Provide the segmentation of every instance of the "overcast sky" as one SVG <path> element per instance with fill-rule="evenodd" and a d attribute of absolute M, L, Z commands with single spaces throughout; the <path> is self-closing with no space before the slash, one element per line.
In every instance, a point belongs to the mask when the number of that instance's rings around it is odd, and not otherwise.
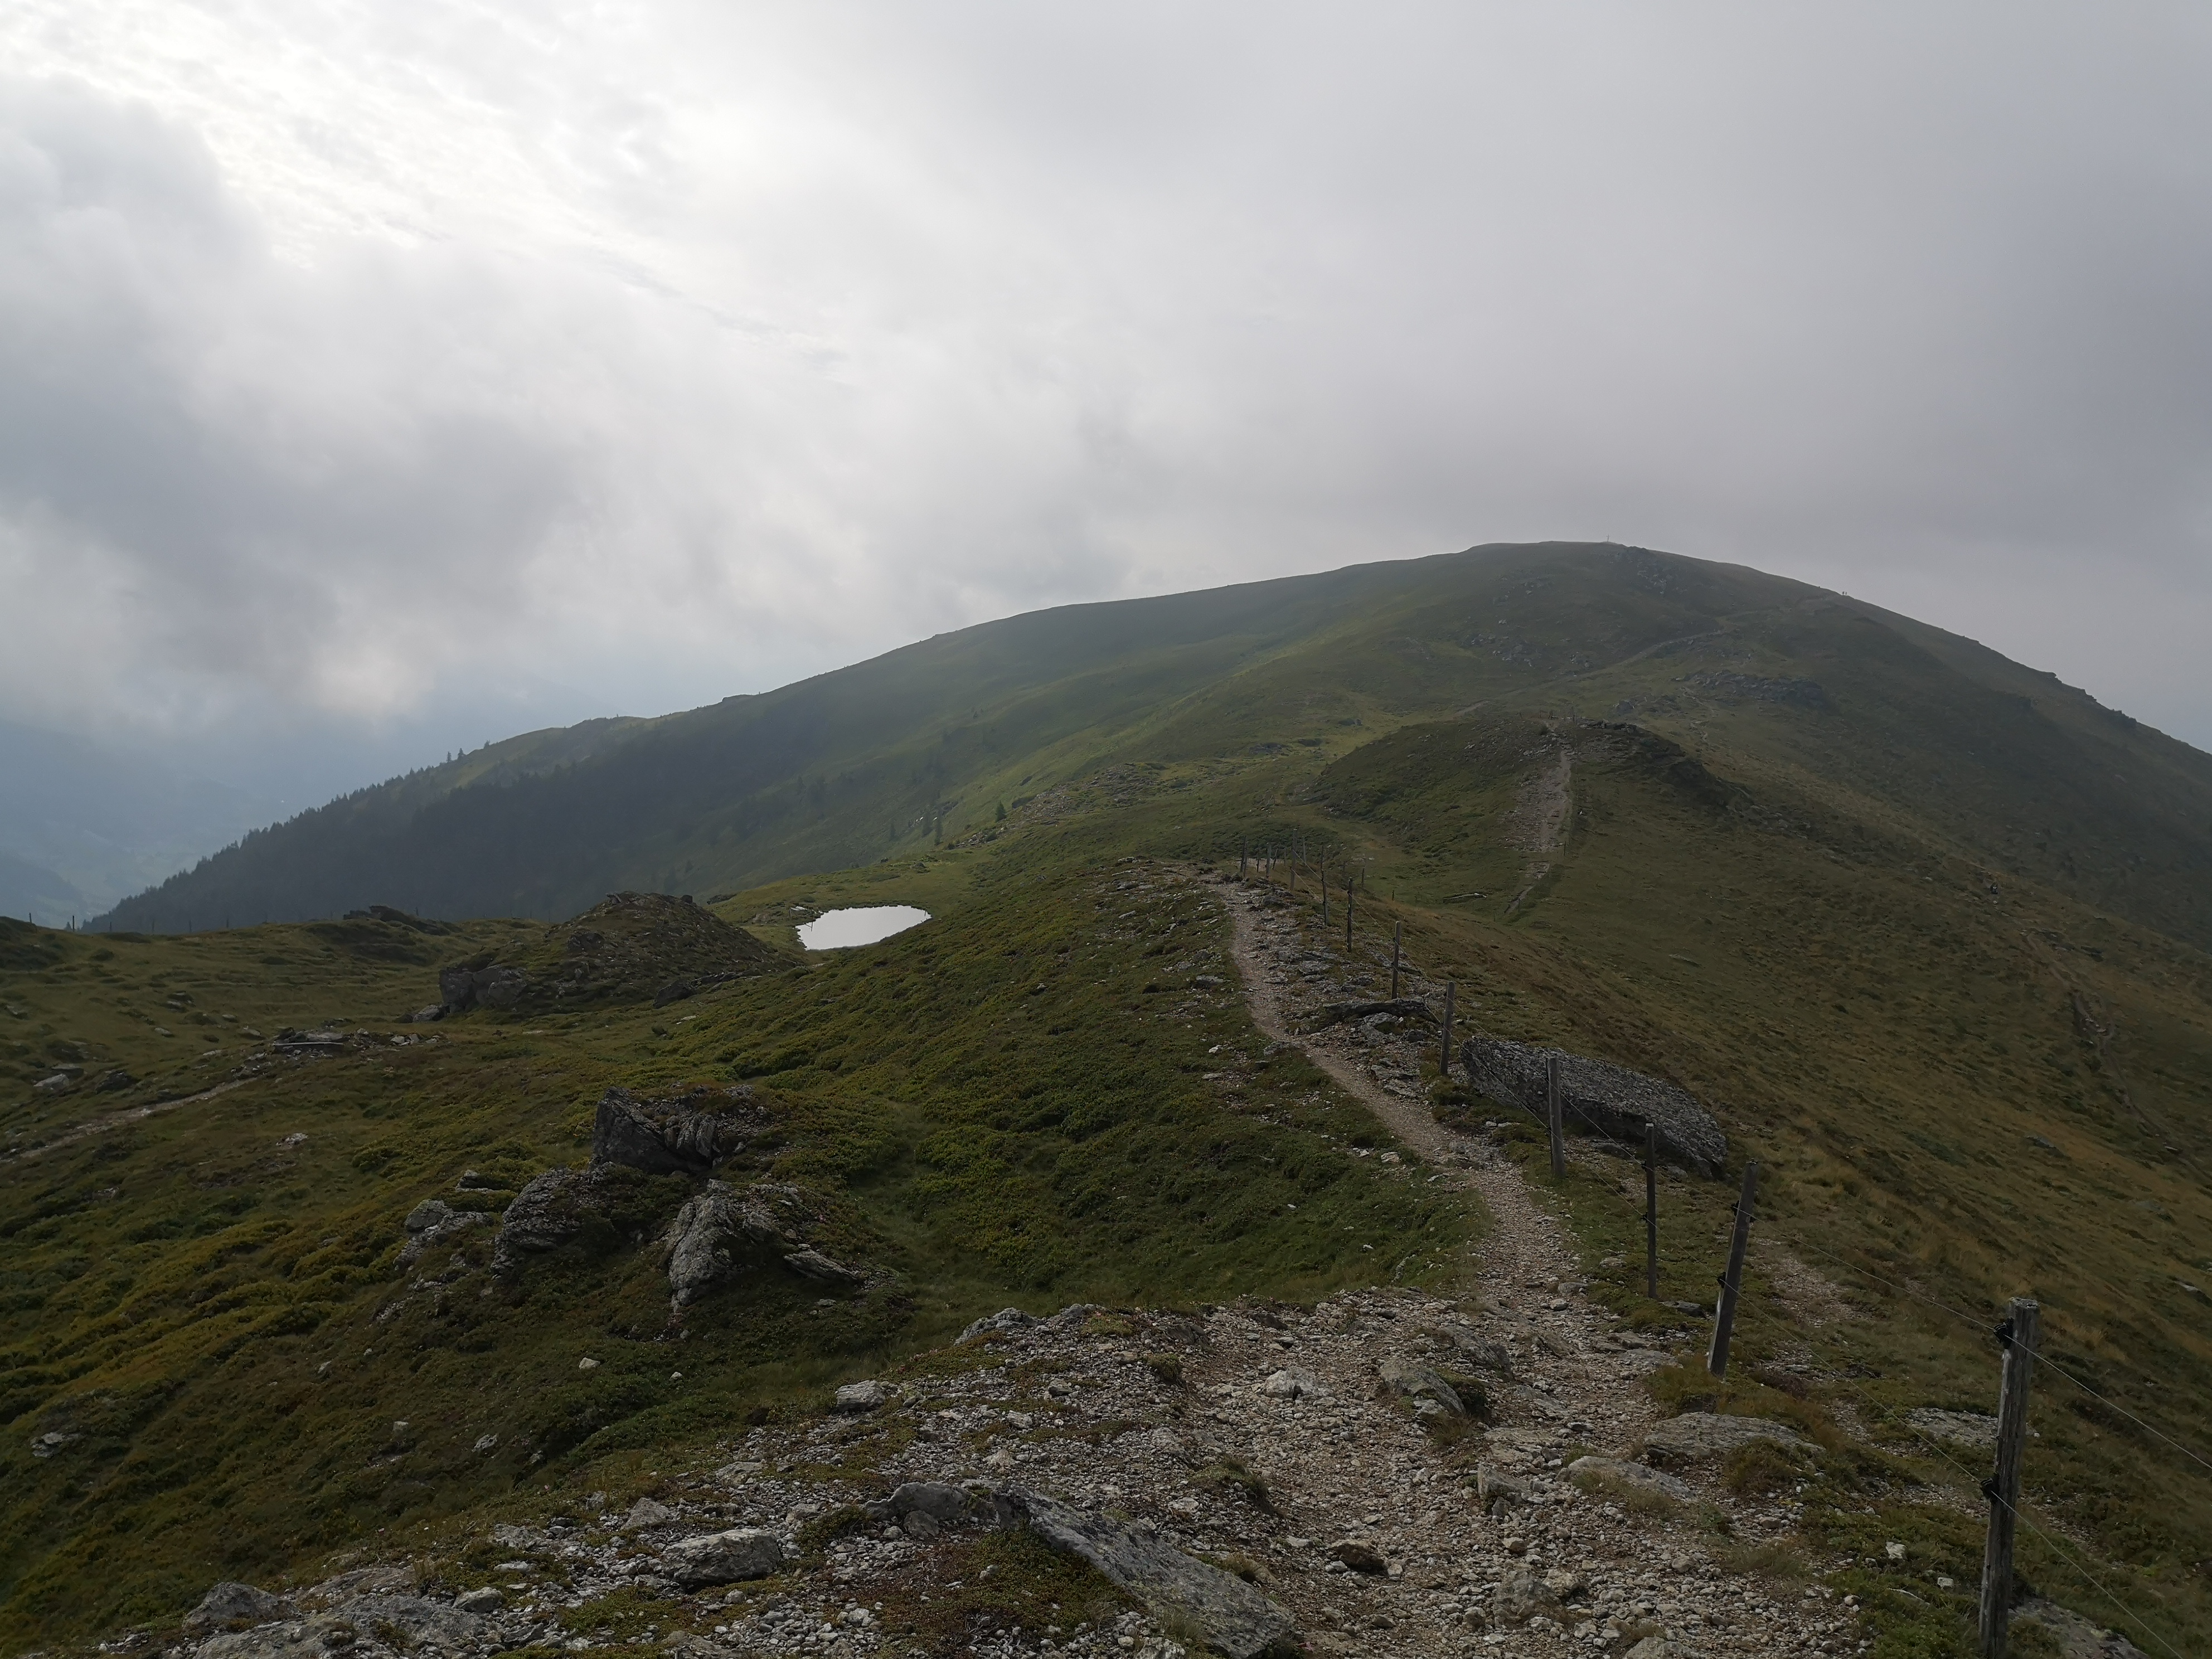
<path fill-rule="evenodd" d="M 2201 744 L 2212 731 L 2212 12 L 2201 6 L 1526 4 L 585 4 L 551 0 L 9 0 L 0 44 L 0 717 L 75 730 L 172 734 L 182 752 L 314 764 L 343 782 L 537 724 L 682 707 L 777 684 L 953 626 L 1067 600 L 1159 592 L 1519 538 L 1610 538 L 1809 577 L 1973 635 Z"/>

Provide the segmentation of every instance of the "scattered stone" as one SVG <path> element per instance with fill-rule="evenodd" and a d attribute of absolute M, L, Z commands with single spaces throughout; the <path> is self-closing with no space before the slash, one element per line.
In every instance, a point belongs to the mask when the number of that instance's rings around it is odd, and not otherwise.
<path fill-rule="evenodd" d="M 641 1497 L 634 1504 L 620 1524 L 622 1530 L 637 1530 L 665 1525 L 676 1522 L 679 1517 L 675 1510 L 649 1497 Z"/>
<path fill-rule="evenodd" d="M 841 1385 L 835 1392 L 832 1408 L 838 1413 L 861 1413 L 878 1409 L 890 1399 L 892 1391 L 887 1384 L 877 1380 L 868 1380 Z"/>
<path fill-rule="evenodd" d="M 1645 1460 L 1659 1465 L 1678 1465 L 1720 1460 L 1743 1446 L 1762 1439 L 1787 1448 L 1808 1444 L 1794 1430 L 1767 1419 L 1688 1412 L 1656 1425 L 1644 1437 Z"/>
<path fill-rule="evenodd" d="M 1255 1392 L 1266 1397 L 1290 1400 L 1329 1398 L 1329 1391 L 1311 1371 L 1297 1368 L 1285 1368 L 1275 1371 L 1256 1386 Z"/>
<path fill-rule="evenodd" d="M 1077 1510 L 1041 1494 L 1009 1488 L 998 1495 L 1049 1545 L 1085 1561 L 1111 1582 L 1136 1596 L 1162 1621 L 1189 1629 L 1210 1649 L 1231 1659 L 1258 1659 L 1258 1656 L 1294 1650 L 1297 1629 L 1291 1615 L 1256 1589 L 1231 1575 L 1099 1514 Z"/>
<path fill-rule="evenodd" d="M 780 1570 L 785 1562 L 784 1546 L 775 1534 L 761 1528 L 740 1528 L 681 1540 L 669 1546 L 663 1554 L 663 1565 L 668 1577 L 687 1587 L 722 1584 L 768 1577 Z"/>
<path fill-rule="evenodd" d="M 296 1610 L 291 1601 L 252 1586 L 234 1581 L 222 1581 L 212 1587 L 182 1621 L 188 1630 L 202 1632 L 241 1629 L 293 1616 Z"/>
<path fill-rule="evenodd" d="M 497 1587 L 483 1586 L 463 1592 L 456 1596 L 454 1605 L 459 1611 L 482 1616 L 496 1612 L 504 1605 L 505 1596 Z"/>
<path fill-rule="evenodd" d="M 1693 1650 L 1683 1643 L 1661 1636 L 1650 1636 L 1643 1638 L 1628 1650 L 1623 1659 L 1696 1659 Z"/>

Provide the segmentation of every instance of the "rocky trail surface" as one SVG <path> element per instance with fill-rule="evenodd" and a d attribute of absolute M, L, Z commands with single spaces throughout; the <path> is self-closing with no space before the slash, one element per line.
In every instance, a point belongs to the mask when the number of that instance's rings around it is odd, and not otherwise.
<path fill-rule="evenodd" d="M 1790 1496 L 1740 1501 L 1719 1480 L 1721 1460 L 1750 1437 L 1791 1443 L 1788 1428 L 1743 1418 L 1661 1417 L 1642 1379 L 1696 1349 L 1692 1331 L 1632 1334 L 1583 1295 L 1572 1243 L 1492 1139 L 1443 1128 L 1427 1111 L 1419 1061 L 1434 1029 L 1410 1014 L 1316 1024 L 1388 988 L 1389 962 L 1344 952 L 1310 914 L 1262 889 L 1221 882 L 1237 967 L 1265 1038 L 1297 1045 L 1370 1108 L 1407 1152 L 1355 1148 L 1395 1179 L 1451 1184 L 1479 1198 L 1494 1223 L 1453 1295 L 1384 1287 L 1343 1292 L 1310 1308 L 1250 1301 L 1182 1312 L 1070 1308 L 1048 1319 L 1009 1309 L 885 1377 L 854 1381 L 823 1415 L 750 1430 L 690 1470 L 663 1468 L 646 1496 L 542 1498 L 453 1555 L 355 1571 L 289 1597 L 221 1585 L 170 1659 L 302 1659 L 653 1648 L 696 1659 L 757 1654 L 1067 1656 L 1230 1654 L 1634 1656 L 1855 1654 L 1867 1646 L 1850 1598 L 1834 1595 L 1794 1542 L 1799 1516 Z M 1401 995 L 1424 1000 L 1435 989 L 1408 975 Z M 1156 868 L 1158 883 L 1201 879 Z"/>

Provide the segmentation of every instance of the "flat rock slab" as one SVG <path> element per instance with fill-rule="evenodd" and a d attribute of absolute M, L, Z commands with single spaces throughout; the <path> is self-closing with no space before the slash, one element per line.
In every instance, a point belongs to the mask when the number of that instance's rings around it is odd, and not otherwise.
<path fill-rule="evenodd" d="M 1567 1467 L 1569 1474 L 1582 1474 L 1620 1483 L 1635 1489 L 1659 1494 L 1685 1503 L 1693 1496 L 1691 1487 L 1677 1477 L 1644 1465 L 1607 1457 L 1588 1455 L 1577 1459 Z"/>
<path fill-rule="evenodd" d="M 1978 1449 L 1995 1449 L 1997 1419 L 1992 1415 L 1933 1408 L 1917 1408 L 1905 1413 L 1906 1420 L 1930 1437 Z"/>
<path fill-rule="evenodd" d="M 1208 1649 L 1232 1659 L 1258 1659 L 1259 1656 L 1297 1651 L 1297 1626 L 1288 1613 L 1245 1582 L 1097 1512 L 1082 1511 L 1039 1493 L 1010 1488 L 999 1494 L 1050 1547 L 1083 1559 L 1115 1584 L 1140 1599 L 1157 1617 L 1195 1629 Z"/>
<path fill-rule="evenodd" d="M 1656 1463 L 1688 1463 L 1717 1461 L 1750 1443 L 1763 1441 L 1790 1448 L 1809 1444 L 1796 1431 L 1781 1423 L 1759 1418 L 1690 1412 L 1660 1422 L 1644 1437 L 1645 1458 Z"/>

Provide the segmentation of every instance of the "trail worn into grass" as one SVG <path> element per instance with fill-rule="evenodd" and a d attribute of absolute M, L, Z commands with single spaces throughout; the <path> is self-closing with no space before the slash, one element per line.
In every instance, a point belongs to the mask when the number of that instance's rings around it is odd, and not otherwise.
<path fill-rule="evenodd" d="M 33 1159 L 94 1135 L 155 1115 L 210 1100 L 237 1088 L 252 1079 L 233 1079 L 191 1095 L 146 1103 L 89 1119 L 38 1145 L 0 1155 L 0 1164 Z"/>
<path fill-rule="evenodd" d="M 1561 1220 L 1537 1203 L 1519 1170 L 1488 1139 L 1461 1136 L 1435 1121 L 1419 1087 L 1420 1046 L 1436 1042 L 1435 1027 L 1346 1021 L 1313 1029 L 1323 1008 L 1378 999 L 1389 967 L 1378 947 L 1321 929 L 1311 908 L 1265 890 L 1224 884 L 1237 964 L 1255 1022 L 1273 1042 L 1296 1045 L 1436 1172 L 1431 1177 L 1478 1194 L 1492 1221 L 1471 1278 L 1476 1304 L 1462 1311 L 1436 1295 L 1317 1310 L 1312 1327 L 1253 1333 L 1310 1370 L 1334 1405 L 1316 1412 L 1318 1435 L 1254 1423 L 1252 1457 L 1286 1516 L 1314 1518 L 1317 1531 L 1374 1540 L 1403 1587 L 1345 1573 L 1298 1612 L 1322 1651 L 1451 1652 L 1508 1630 L 1532 1653 L 1599 1640 L 1607 1652 L 1661 1629 L 1712 1652 L 1838 1651 L 1856 1640 L 1850 1620 L 1824 1598 L 1784 1594 L 1715 1558 L 1712 1536 L 1686 1526 L 1688 1509 L 1591 1501 L 1554 1472 L 1581 1451 L 1626 1459 L 1661 1414 L 1640 1379 L 1695 1346 L 1686 1331 L 1654 1339 L 1626 1335 L 1583 1294 L 1575 1253 Z M 1491 1412 L 1474 1492 L 1464 1491 L 1472 1445 L 1434 1443 L 1405 1426 L 1396 1403 L 1377 1403 L 1376 1382 L 1393 1353 L 1448 1369 L 1481 1366 Z M 1727 1514 L 1738 1540 L 1780 1543 L 1795 1522 L 1779 1507 L 1739 1502 L 1716 1485 L 1712 1468 L 1690 1472 L 1697 1500 Z M 1549 1592 L 1567 1604 L 1526 1622 L 1511 1609 Z M 1436 988 L 1410 975 L 1400 990 L 1437 1006 Z M 1491 1484 L 1524 1495 L 1491 1510 L 1481 1496 Z"/>

